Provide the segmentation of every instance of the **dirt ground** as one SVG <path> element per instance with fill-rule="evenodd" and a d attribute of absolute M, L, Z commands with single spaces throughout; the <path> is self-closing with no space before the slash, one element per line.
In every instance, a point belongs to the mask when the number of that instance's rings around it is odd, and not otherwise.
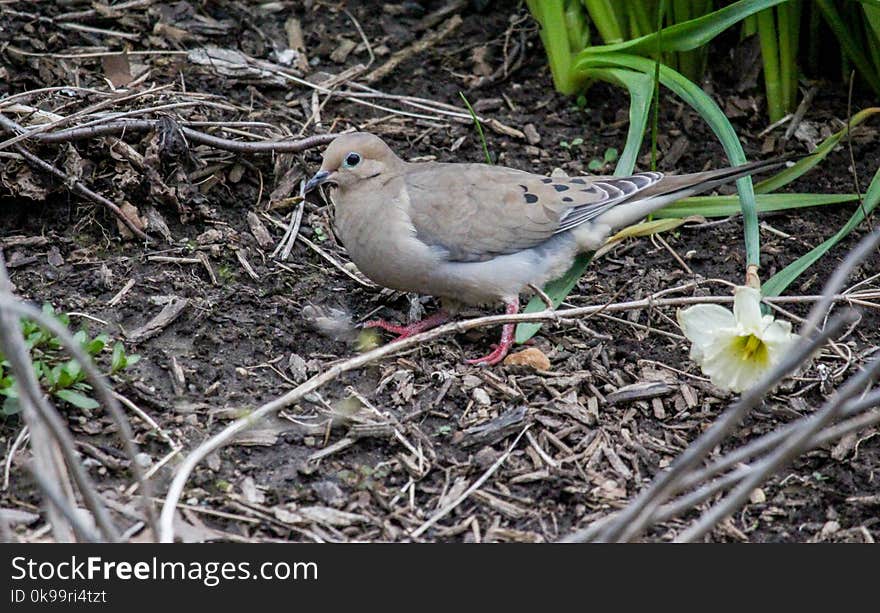
<path fill-rule="evenodd" d="M 550 371 L 467 366 L 463 359 L 488 353 L 497 328 L 446 338 L 343 375 L 212 456 L 195 471 L 184 494 L 180 525 L 186 540 L 554 541 L 625 505 L 727 407 L 731 398 L 710 385 L 689 360 L 672 309 L 650 309 L 588 320 L 586 327 L 546 325 L 532 342 L 550 358 Z M 296 182 L 318 169 L 320 148 L 301 155 L 232 155 L 200 146 L 178 164 L 194 185 L 179 209 L 159 199 L 144 178 L 122 180 L 103 140 L 76 142 L 90 188 L 105 195 L 123 194 L 141 210 L 152 205 L 167 224 L 171 239 L 150 245 L 123 238 L 112 214 L 38 174 L 35 181 L 50 191 L 43 201 L 0 187 L 0 238 L 17 292 L 28 300 L 73 313 L 73 324 L 123 340 L 141 362 L 114 379 L 117 391 L 149 414 L 170 437 L 188 451 L 233 419 L 358 351 L 347 331 L 318 325 L 307 313 L 336 311 L 356 322 L 376 315 L 405 322 L 416 304 L 431 312 L 436 303 L 366 286 L 300 241 L 281 263 L 269 257 L 288 217 L 283 201 L 266 212 L 270 194 L 287 171 Z M 541 140 L 530 142 L 487 129 L 488 147 L 498 163 L 537 172 L 584 172 L 589 161 L 625 144 L 627 107 L 623 90 L 596 83 L 580 103 L 555 93 L 535 26 L 516 2 L 494 2 L 481 14 L 470 3 L 458 11 L 464 22 L 442 40 L 409 58 L 372 86 L 388 94 L 417 96 L 461 107 L 460 90 L 481 113 L 519 131 L 531 124 Z M 176 21 L 154 9 L 85 23 L 138 34 L 131 47 L 167 51 L 211 44 L 269 60 L 290 16 L 300 20 L 311 71 L 338 74 L 375 56 L 374 68 L 440 23 L 416 33 L 421 20 L 445 2 L 278 2 L 282 10 L 261 12 L 231 1 L 172 3 Z M 355 127 L 381 134 L 403 158 L 480 162 L 483 150 L 471 124 L 401 116 L 296 86 L 249 82 L 193 64 L 183 55 L 139 56 L 151 70 L 148 81 L 208 93 L 234 110 L 180 109 L 182 117 L 282 123 L 290 133 L 307 135 Z M 872 541 L 879 538 L 876 471 L 880 470 L 880 441 L 875 428 L 804 456 L 765 485 L 741 511 L 710 533 L 714 541 Z M 740 217 L 709 226 L 683 228 L 663 236 L 670 249 L 650 238 L 628 240 L 591 266 L 567 302 L 577 306 L 638 299 L 699 278 L 741 282 L 744 258 Z M 857 328 L 840 341 L 853 352 L 849 363 L 825 351 L 802 375 L 770 396 L 716 454 L 813 411 L 880 346 L 877 312 L 866 311 Z M 750 159 L 776 153 L 785 127 L 768 132 L 762 91 L 729 55 L 714 54 L 706 87 L 729 115 Z M 762 278 L 767 278 L 833 234 L 856 209 L 850 204 L 762 216 Z M 720 146 L 700 118 L 666 94 L 660 105 L 659 169 L 689 172 L 728 164 Z M 0 95 L 59 85 L 106 87 L 100 58 L 24 57 L 0 46 Z M 110 421 L 103 413 L 62 406 L 92 475 L 109 498 L 120 498 L 131 477 Z M 788 191 L 852 193 L 854 173 L 863 191 L 880 163 L 880 137 L 869 123 L 853 137 L 855 174 L 844 146 Z M 120 40 L 58 27 L 58 23 L 0 11 L 0 24 L 13 47 L 42 55 L 100 43 L 118 49 Z M 846 86 L 822 81 L 804 120 L 822 136 L 840 129 L 847 114 Z M 306 208 L 300 233 L 338 263 L 348 261 L 332 230 L 332 209 L 316 197 Z M 11 481 L 0 494 L 0 507 L 39 513 L 40 495 L 25 469 L 27 449 L 11 457 Z M 530 431 L 481 489 L 416 539 L 409 535 L 438 509 L 457 497 L 501 456 L 527 423 Z M 866 228 L 859 228 L 787 290 L 790 295 L 814 295 Z M 125 336 L 157 314 L 172 296 L 189 300 L 179 317 L 153 337 L 134 343 Z M 627 384 L 660 379 L 668 384 L 664 396 L 614 404 L 608 396 Z M 136 441 L 155 463 L 169 455 L 170 447 L 154 428 L 135 417 Z M 646 540 L 669 541 L 700 509 L 650 530 Z M 49 18 L 64 12 L 63 3 L 13 3 L 12 8 Z M 850 281 L 875 287 L 880 257 L 875 253 Z M 0 424 L 4 462 L 22 424 L 13 416 Z M 167 490 L 178 455 L 153 475 L 157 493 Z M 61 165 L 64 145 L 39 145 L 32 150 Z M 40 519 L 14 527 L 22 538 L 39 538 Z M 143 153 L 152 135 L 142 132 L 123 139 Z M 870 97 L 856 89 L 852 112 L 873 105 Z M 271 243 L 261 242 L 249 211 L 271 232 Z M 724 286 L 705 284 L 696 293 L 724 293 Z M 223 26 L 210 28 L 191 16 L 210 16 Z M 804 142 L 792 138 L 787 151 L 805 152 Z M 809 305 L 789 305 L 790 312 L 803 316 Z M 510 424 L 481 432 L 501 416 Z M 169 34 L 170 22 L 190 36 Z M 323 104 L 315 126 L 313 100 Z M 363 46 L 354 19 L 371 44 Z M 23 245 L 13 237 L 41 237 Z"/>

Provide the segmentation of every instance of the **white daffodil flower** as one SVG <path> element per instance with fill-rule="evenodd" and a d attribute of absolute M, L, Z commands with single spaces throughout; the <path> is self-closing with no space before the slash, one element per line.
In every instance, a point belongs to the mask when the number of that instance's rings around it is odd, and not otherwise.
<path fill-rule="evenodd" d="M 777 321 L 770 315 L 762 316 L 760 308 L 760 291 L 750 287 L 740 286 L 735 289 L 734 308 L 732 314 L 728 309 L 716 304 L 697 305 L 677 311 L 677 320 L 684 334 L 692 343 L 690 356 L 717 387 L 740 393 L 755 384 L 766 372 L 774 367 L 799 337 L 791 331 L 791 324 L 786 321 Z"/>

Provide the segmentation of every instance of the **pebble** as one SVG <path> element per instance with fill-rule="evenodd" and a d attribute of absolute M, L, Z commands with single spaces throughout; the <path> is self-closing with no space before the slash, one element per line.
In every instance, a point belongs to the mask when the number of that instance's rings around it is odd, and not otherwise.
<path fill-rule="evenodd" d="M 491 403 L 491 399 L 489 395 L 486 390 L 481 387 L 476 387 L 473 391 L 473 398 L 476 403 L 481 406 L 489 406 Z"/>
<path fill-rule="evenodd" d="M 524 126 L 523 132 L 527 140 L 530 145 L 538 145 L 541 141 L 541 137 L 536 128 L 534 124 L 529 123 Z"/>

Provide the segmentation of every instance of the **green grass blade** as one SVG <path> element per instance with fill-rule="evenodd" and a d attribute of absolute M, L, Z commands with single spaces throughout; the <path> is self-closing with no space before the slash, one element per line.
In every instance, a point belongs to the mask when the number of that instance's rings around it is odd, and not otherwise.
<path fill-rule="evenodd" d="M 654 218 L 658 219 L 667 218 L 682 218 L 690 216 L 715 217 L 727 217 L 742 212 L 736 195 L 728 196 L 700 196 L 688 198 L 674 203 L 654 213 Z M 787 193 L 785 194 L 760 194 L 756 196 L 757 208 L 759 213 L 772 212 L 850 202 L 858 200 L 858 194 L 824 194 L 802 193 Z"/>
<path fill-rule="evenodd" d="M 846 56 L 856 67 L 858 71 L 875 93 L 880 94 L 880 77 L 863 51 L 859 43 L 833 4 L 830 0 L 814 0 L 815 4 L 821 11 L 824 18 L 834 33 Z M 845 72 L 844 77 L 849 73 Z"/>
<path fill-rule="evenodd" d="M 539 34 L 547 55 L 555 87 L 560 93 L 571 94 L 575 92 L 579 85 L 573 75 L 571 69 L 573 55 L 569 46 L 563 0 L 527 0 L 527 4 L 532 14 L 541 26 Z"/>
<path fill-rule="evenodd" d="M 558 307 L 564 299 L 572 290 L 591 261 L 593 253 L 582 253 L 577 256 L 571 268 L 561 277 L 547 284 L 544 289 L 554 304 L 554 308 Z M 541 324 L 525 323 L 517 325 L 514 340 L 518 343 L 523 343 L 530 339 L 541 328 Z M 523 312 L 536 312 L 544 310 L 545 306 L 539 298 L 532 298 Z"/>
<path fill-rule="evenodd" d="M 873 179 L 865 195 L 863 202 L 843 227 L 833 236 L 776 274 L 765 282 L 762 287 L 762 293 L 766 296 L 778 296 L 786 289 L 801 275 L 853 230 L 877 205 L 880 200 L 880 170 L 878 170 Z"/>
<path fill-rule="evenodd" d="M 592 72 L 593 77 L 608 81 L 626 87 L 630 96 L 629 128 L 624 149 L 618 160 L 614 175 L 621 176 L 632 174 L 643 139 L 651 106 L 654 88 L 652 76 L 632 71 L 631 70 L 613 69 L 597 69 Z M 591 261 L 592 254 L 581 254 L 575 260 L 572 266 L 561 278 L 548 283 L 544 290 L 556 308 L 569 295 Z M 517 325 L 515 339 L 517 343 L 522 343 L 532 337 L 541 328 L 541 324 L 526 323 Z M 533 297 L 525 307 L 524 312 L 538 312 L 547 307 L 539 297 Z"/>
<path fill-rule="evenodd" d="M 777 33 L 776 22 L 773 9 L 768 9 L 757 14 L 758 29 L 764 73 L 765 89 L 768 105 L 768 109 L 771 122 L 775 122 L 781 119 L 785 114 L 783 88 L 780 73 L 779 33 Z"/>
<path fill-rule="evenodd" d="M 596 69 L 591 72 L 592 77 L 625 87 L 628 91 L 630 99 L 629 120 L 629 125 L 625 147 L 617 162 L 614 174 L 618 176 L 626 176 L 633 172 L 646 130 L 652 102 L 654 89 L 653 75 L 618 69 Z"/>
<path fill-rule="evenodd" d="M 463 92 L 459 92 L 476 127 L 480 139 L 487 164 L 493 164 L 480 120 L 469 102 Z"/>
<path fill-rule="evenodd" d="M 832 135 L 822 142 L 810 156 L 800 160 L 792 166 L 781 171 L 775 175 L 755 185 L 755 192 L 761 194 L 769 193 L 777 190 L 798 178 L 820 163 L 839 143 L 848 132 L 848 128 L 844 127 L 843 129 Z M 859 112 L 850 119 L 849 128 L 853 128 L 872 116 L 880 112 L 880 107 L 870 107 Z"/>
<path fill-rule="evenodd" d="M 613 44 L 624 40 L 624 33 L 613 6 L 610 0 L 583 0 L 583 4 L 587 9 L 590 17 L 606 44 Z"/>
<path fill-rule="evenodd" d="M 704 45 L 726 29 L 757 12 L 777 5 L 788 0 L 740 0 L 731 5 L 698 18 L 663 29 L 663 52 L 676 51 L 688 51 Z M 649 55 L 655 51 L 657 32 L 640 38 L 612 45 L 592 46 L 581 52 L 576 59 L 581 59 L 588 55 L 616 52 Z"/>
<path fill-rule="evenodd" d="M 660 82 L 698 112 L 719 139 L 732 165 L 740 165 L 746 163 L 745 155 L 736 133 L 725 115 L 712 98 L 698 86 L 681 75 L 665 66 L 660 66 Z M 759 265 L 760 248 L 755 197 L 751 179 L 747 177 L 736 181 L 743 209 L 747 265 Z M 648 59 L 632 55 L 607 53 L 593 56 L 580 56 L 573 69 L 588 76 L 591 68 L 612 66 L 629 69 L 649 74 L 655 69 L 655 63 Z"/>

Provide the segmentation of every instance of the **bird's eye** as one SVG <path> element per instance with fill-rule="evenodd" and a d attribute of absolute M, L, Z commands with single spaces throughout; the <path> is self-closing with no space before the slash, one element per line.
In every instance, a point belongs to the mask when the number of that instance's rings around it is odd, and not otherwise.
<path fill-rule="evenodd" d="M 357 152 L 352 152 L 347 154 L 344 160 L 344 166 L 348 168 L 352 168 L 358 165 L 361 161 L 361 157 Z"/>

